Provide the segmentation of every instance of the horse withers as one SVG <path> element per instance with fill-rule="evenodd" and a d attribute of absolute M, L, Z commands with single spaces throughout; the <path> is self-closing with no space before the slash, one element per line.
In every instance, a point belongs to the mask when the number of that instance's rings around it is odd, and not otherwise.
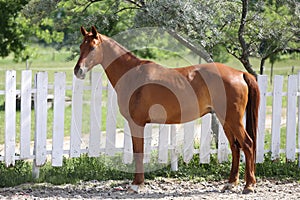
<path fill-rule="evenodd" d="M 258 110 L 260 95 L 258 85 L 254 77 L 248 73 L 237 70 L 220 63 L 201 64 L 178 68 L 167 68 L 151 61 L 139 59 L 126 49 L 109 37 L 99 34 L 93 25 L 90 32 L 81 27 L 81 32 L 83 36 L 83 41 L 80 47 L 80 57 L 74 69 L 74 73 L 77 78 L 81 79 L 85 78 L 86 73 L 96 65 L 101 64 L 109 80 L 117 93 L 118 104 L 121 113 L 128 122 L 131 132 L 135 164 L 135 173 L 131 188 L 132 191 L 137 191 L 139 186 L 144 183 L 144 168 L 143 164 L 144 150 L 144 128 L 147 123 L 176 124 L 183 123 L 194 120 L 210 112 L 215 112 L 224 129 L 224 131 L 229 142 L 232 153 L 232 165 L 229 180 L 224 189 L 229 189 L 237 185 L 239 180 L 240 148 L 244 151 L 246 162 L 245 174 L 246 184 L 242 193 L 249 193 L 254 191 L 254 186 L 256 182 L 255 173 L 256 138 L 258 118 Z M 243 117 L 246 112 L 246 127 L 244 127 L 243 121 Z"/>

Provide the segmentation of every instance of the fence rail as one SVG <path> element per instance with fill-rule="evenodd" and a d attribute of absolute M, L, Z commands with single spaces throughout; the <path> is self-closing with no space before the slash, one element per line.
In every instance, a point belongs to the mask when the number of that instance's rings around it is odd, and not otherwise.
<path fill-rule="evenodd" d="M 85 152 L 91 157 L 96 157 L 103 153 L 110 156 L 118 152 L 123 153 L 123 163 L 131 163 L 133 159 L 131 139 L 128 125 L 125 121 L 121 131 L 117 131 L 117 117 L 118 113 L 116 96 L 115 92 L 110 84 L 103 86 L 103 77 L 101 72 L 93 72 L 90 86 L 86 87 L 84 81 L 74 78 L 72 87 L 66 85 L 66 74 L 62 72 L 55 73 L 53 85 L 48 84 L 48 72 L 37 72 L 34 77 L 34 85 L 32 82 L 33 78 L 32 71 L 24 70 L 21 74 L 21 89 L 16 89 L 16 71 L 6 71 L 5 90 L 0 91 L 0 95 L 4 95 L 5 105 L 5 123 L 4 134 L 0 134 L 5 137 L 0 154 L 0 158 L 7 166 L 15 164 L 15 160 L 33 159 L 36 166 L 42 166 L 50 157 L 53 166 L 62 166 L 63 156 L 78 157 Z M 281 153 L 285 153 L 286 160 L 295 161 L 297 153 L 299 161 L 300 149 L 300 137 L 299 132 L 300 116 L 299 107 L 300 85 L 299 81 L 300 74 L 288 76 L 287 91 L 283 93 L 284 77 L 276 75 L 274 79 L 273 90 L 268 93 L 268 76 L 258 76 L 258 81 L 261 94 L 261 102 L 259 112 L 259 120 L 257 142 L 257 155 L 256 162 L 263 163 L 265 153 L 271 152 L 273 159 L 278 159 Z M 182 155 L 185 162 L 189 162 L 195 154 L 199 154 L 201 163 L 209 163 L 211 154 L 217 154 L 219 162 L 227 161 L 230 153 L 227 140 L 221 125 L 219 125 L 219 133 L 217 139 L 217 149 L 212 143 L 214 136 L 211 130 L 211 114 L 207 114 L 199 120 L 179 125 L 164 125 L 148 124 L 145 129 L 144 148 L 145 152 L 144 163 L 150 162 L 151 153 L 154 149 L 158 151 L 158 162 L 163 163 L 171 162 L 171 168 L 177 171 L 178 163 L 178 157 Z M 72 89 L 71 116 L 71 122 L 70 127 L 66 127 L 66 102 L 66 91 Z M 89 125 L 90 129 L 87 146 L 83 148 L 83 121 L 86 117 L 90 119 Z M 20 125 L 17 124 L 16 95 L 21 95 Z M 48 96 L 53 94 L 53 116 L 48 116 Z M 103 107 L 107 108 L 105 131 L 102 130 L 102 112 Z M 87 101 L 89 102 L 89 118 L 82 105 Z M 49 133 L 48 119 L 52 117 L 52 133 Z M 87 100 L 86 99 L 85 91 L 91 91 Z M 65 130 L 70 130 L 70 136 L 66 137 Z M 34 96 L 34 108 L 32 111 L 32 96 Z M 286 99 L 286 107 L 283 107 L 283 99 Z M 16 126 L 20 126 L 20 130 L 17 134 Z M 273 100 L 271 105 L 269 96 Z M 34 135 L 33 142 L 30 138 Z M 269 148 L 265 143 L 270 143 Z M 34 111 L 34 119 L 31 118 Z M 16 140 L 19 133 L 19 141 Z M 282 122 L 286 120 L 286 125 Z M 272 125 L 267 127 L 267 123 Z M 47 134 L 52 136 L 47 138 Z M 282 139 L 286 141 L 284 145 Z"/>

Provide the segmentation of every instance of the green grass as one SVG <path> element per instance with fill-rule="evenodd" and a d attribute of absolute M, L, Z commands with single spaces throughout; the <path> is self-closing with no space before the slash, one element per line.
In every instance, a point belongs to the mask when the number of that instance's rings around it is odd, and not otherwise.
<path fill-rule="evenodd" d="M 26 161 L 17 161 L 15 166 L 10 168 L 6 168 L 3 163 L 0 163 L 0 187 L 10 187 L 29 182 L 40 182 L 56 184 L 64 184 L 68 183 L 75 184 L 80 181 L 97 180 L 123 180 L 127 179 L 131 180 L 133 177 L 134 164 L 126 165 L 122 163 L 122 156 L 109 157 L 101 156 L 97 158 L 90 158 L 83 154 L 80 158 L 64 159 L 62 167 L 52 167 L 49 162 L 41 168 L 39 179 L 35 180 L 32 177 L 31 163 Z M 152 160 L 150 164 L 145 164 L 145 171 L 150 171 L 145 173 L 145 178 L 150 180 L 159 177 L 175 178 L 181 180 L 192 180 L 196 182 L 201 181 L 216 181 L 225 180 L 229 177 L 231 162 L 219 163 L 217 161 L 216 155 L 212 156 L 210 164 L 199 164 L 199 156 L 195 155 L 190 163 L 186 164 L 181 157 L 179 158 L 178 169 L 176 172 L 172 171 L 169 165 L 156 163 L 157 156 L 152 156 Z M 283 158 L 275 162 L 271 161 L 269 153 L 267 155 L 264 163 L 256 165 L 256 178 L 284 180 L 291 180 L 300 182 L 300 169 L 298 167 L 296 162 L 286 162 Z M 243 179 L 245 166 L 243 162 L 240 166 L 240 179 Z"/>

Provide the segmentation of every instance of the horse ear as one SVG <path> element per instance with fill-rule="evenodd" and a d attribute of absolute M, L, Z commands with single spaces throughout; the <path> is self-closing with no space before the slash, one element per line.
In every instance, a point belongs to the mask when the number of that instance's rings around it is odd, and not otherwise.
<path fill-rule="evenodd" d="M 91 31 L 93 35 L 94 38 L 97 39 L 98 33 L 98 32 L 95 26 L 92 26 Z"/>
<path fill-rule="evenodd" d="M 88 32 L 86 30 L 82 25 L 80 29 L 83 36 L 86 36 Z"/>
<path fill-rule="evenodd" d="M 98 32 L 95 26 L 92 26 L 91 31 L 93 35 L 94 38 L 100 40 L 102 43 L 102 38 L 100 34 L 98 34 Z"/>

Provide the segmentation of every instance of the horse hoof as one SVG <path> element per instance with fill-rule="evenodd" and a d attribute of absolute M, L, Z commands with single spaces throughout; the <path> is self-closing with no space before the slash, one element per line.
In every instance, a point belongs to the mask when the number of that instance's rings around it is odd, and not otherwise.
<path fill-rule="evenodd" d="M 236 185 L 233 183 L 226 183 L 221 191 L 221 192 L 225 193 L 224 192 L 229 190 L 230 192 Z"/>
<path fill-rule="evenodd" d="M 247 186 L 249 187 L 245 187 L 242 193 L 243 194 L 249 194 L 254 193 L 254 188 L 251 186 Z"/>
<path fill-rule="evenodd" d="M 132 194 L 137 193 L 138 193 L 139 189 L 139 185 L 130 185 L 128 190 L 127 191 L 127 192 Z"/>

